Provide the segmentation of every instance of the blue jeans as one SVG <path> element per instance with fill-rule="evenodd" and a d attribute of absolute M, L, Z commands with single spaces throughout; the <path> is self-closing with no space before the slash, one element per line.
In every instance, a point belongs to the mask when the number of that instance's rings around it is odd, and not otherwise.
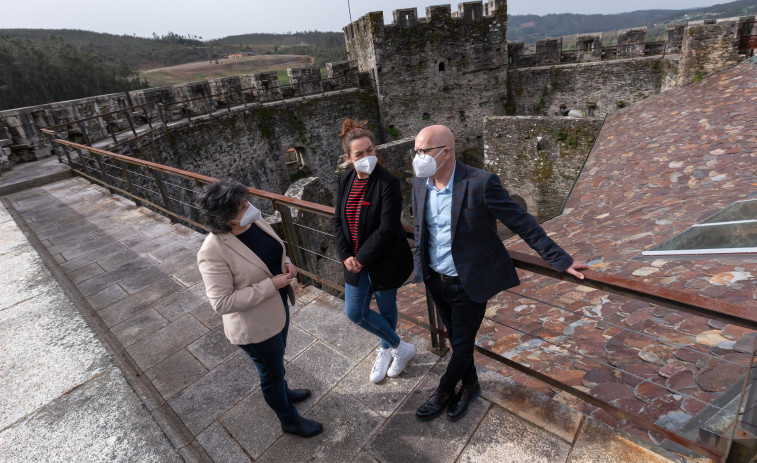
<path fill-rule="evenodd" d="M 363 270 L 359 273 L 358 286 L 353 286 L 345 283 L 345 311 L 348 318 L 362 328 L 380 338 L 382 348 L 396 348 L 401 340 L 395 332 L 398 316 L 396 301 L 397 289 L 383 290 L 374 292 L 371 285 L 370 278 L 367 271 Z M 370 301 L 374 293 L 380 314 L 370 309 Z"/>
<path fill-rule="evenodd" d="M 288 394 L 288 386 L 285 379 L 284 354 L 289 323 L 289 308 L 285 303 L 286 317 L 286 324 L 282 331 L 276 335 L 259 343 L 253 343 L 239 346 L 253 361 L 258 371 L 262 393 L 266 402 L 275 412 L 282 423 L 292 423 L 297 421 L 300 417 Z"/>

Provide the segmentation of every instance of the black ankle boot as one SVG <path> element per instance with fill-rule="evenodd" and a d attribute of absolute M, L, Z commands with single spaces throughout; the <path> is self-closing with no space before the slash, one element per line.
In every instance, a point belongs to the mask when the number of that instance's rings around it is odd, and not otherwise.
<path fill-rule="evenodd" d="M 284 433 L 291 434 L 306 438 L 314 436 L 322 432 L 323 427 L 319 422 L 302 417 L 300 417 L 297 422 L 286 424 L 281 422 L 281 428 Z"/>
<path fill-rule="evenodd" d="M 452 397 L 452 395 L 438 388 L 437 388 L 433 395 L 416 411 L 417 418 L 423 421 L 428 421 L 437 417 L 442 413 Z"/>
<path fill-rule="evenodd" d="M 308 389 L 287 389 L 287 393 L 290 400 L 294 403 L 302 402 L 308 398 L 312 395 L 311 391 Z"/>
<path fill-rule="evenodd" d="M 470 403 L 481 395 L 481 389 L 478 381 L 470 385 L 463 385 L 460 390 L 449 403 L 449 407 L 447 413 L 448 419 L 451 421 L 456 421 L 462 418 L 466 413 Z"/>

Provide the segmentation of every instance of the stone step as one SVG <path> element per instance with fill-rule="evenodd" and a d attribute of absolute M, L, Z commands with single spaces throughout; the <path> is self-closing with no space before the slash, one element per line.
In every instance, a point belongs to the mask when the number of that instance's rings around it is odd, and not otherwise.
<path fill-rule="evenodd" d="M 42 160 L 19 164 L 13 167 L 13 169 L 0 175 L 0 196 L 6 195 L 69 178 L 73 176 L 71 169 L 64 164 L 58 162 L 57 158 L 51 157 Z"/>

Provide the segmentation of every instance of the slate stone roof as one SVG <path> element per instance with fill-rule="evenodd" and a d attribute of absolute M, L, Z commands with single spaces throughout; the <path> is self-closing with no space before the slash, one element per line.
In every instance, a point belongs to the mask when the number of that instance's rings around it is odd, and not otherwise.
<path fill-rule="evenodd" d="M 594 270 L 743 305 L 757 311 L 757 256 L 726 256 L 643 258 L 640 253 L 673 237 L 738 200 L 757 197 L 757 62 L 747 61 L 689 85 L 653 96 L 608 116 L 570 198 L 564 214 L 543 224 L 549 234 L 577 259 L 589 263 Z M 490 300 L 478 343 L 661 425 L 696 439 L 699 426 L 692 426 L 705 410 L 715 412 L 733 397 L 743 379 L 757 333 L 735 326 L 521 271 L 521 285 Z M 515 371 L 500 366 L 513 378 L 642 438 L 660 443 L 662 439 Z M 426 319 L 422 287 L 412 285 L 400 291 L 400 308 Z M 517 236 L 506 241 L 507 248 L 534 254 Z M 493 363 L 482 357 L 476 360 L 493 368 Z"/>

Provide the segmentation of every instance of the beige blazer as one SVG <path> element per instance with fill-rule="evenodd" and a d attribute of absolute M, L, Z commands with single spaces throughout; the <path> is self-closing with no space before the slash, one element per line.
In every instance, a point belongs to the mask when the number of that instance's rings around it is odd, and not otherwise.
<path fill-rule="evenodd" d="M 284 328 L 286 321 L 285 309 L 280 296 L 271 279 L 272 275 L 263 261 L 235 236 L 231 233 L 215 234 L 210 233 L 206 238 L 198 253 L 198 264 L 206 289 L 206 293 L 214 310 L 222 316 L 225 335 L 231 343 L 240 345 L 261 342 L 277 334 Z M 260 218 L 255 224 L 282 244 L 285 250 L 284 244 L 265 220 Z M 294 305 L 294 293 L 290 285 L 288 289 L 290 302 Z M 282 266 L 290 261 L 284 250 L 282 254 Z"/>

